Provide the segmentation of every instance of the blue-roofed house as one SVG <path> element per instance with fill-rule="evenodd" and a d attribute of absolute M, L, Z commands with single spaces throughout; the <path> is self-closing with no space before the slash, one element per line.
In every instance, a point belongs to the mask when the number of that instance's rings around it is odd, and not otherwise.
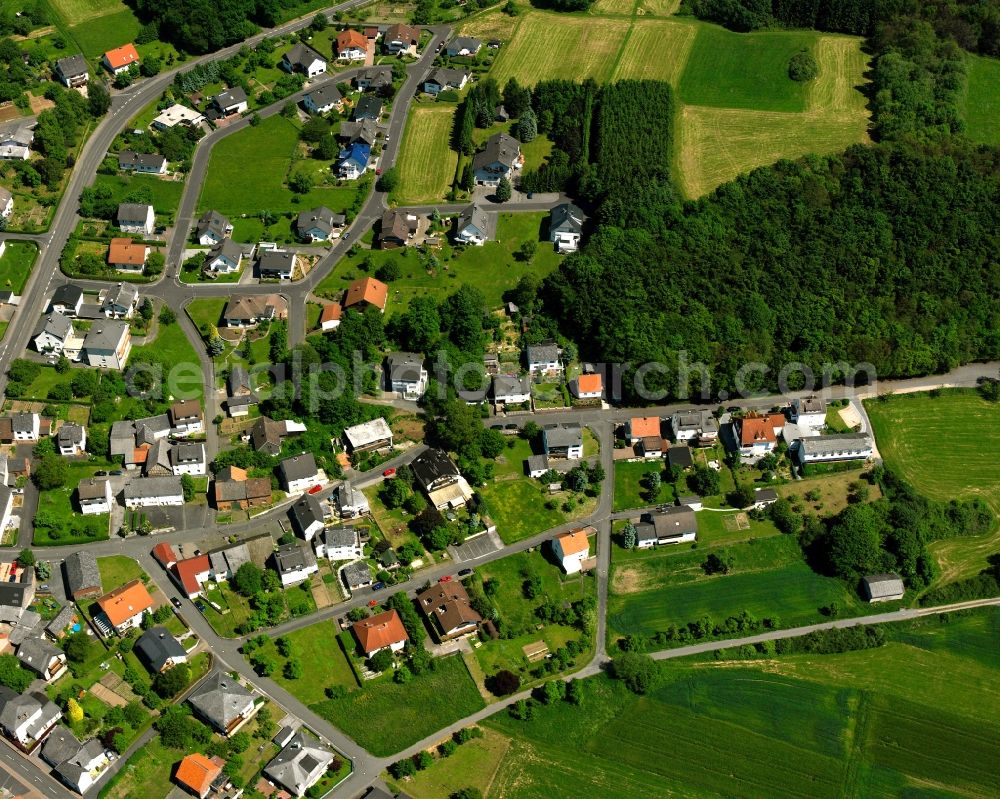
<path fill-rule="evenodd" d="M 355 142 L 340 152 L 337 170 L 340 177 L 353 180 L 361 176 L 367 168 L 372 148 L 364 142 Z"/>

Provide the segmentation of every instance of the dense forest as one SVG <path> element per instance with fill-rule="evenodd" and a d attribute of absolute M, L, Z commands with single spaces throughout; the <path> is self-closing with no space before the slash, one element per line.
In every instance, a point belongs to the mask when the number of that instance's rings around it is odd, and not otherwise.
<path fill-rule="evenodd" d="M 738 31 L 780 27 L 804 28 L 866 36 L 875 34 L 881 22 L 891 22 L 905 28 L 924 23 L 929 24 L 941 39 L 953 39 L 964 49 L 990 55 L 1000 55 L 1000 4 L 981 0 L 683 0 L 682 10 Z"/>

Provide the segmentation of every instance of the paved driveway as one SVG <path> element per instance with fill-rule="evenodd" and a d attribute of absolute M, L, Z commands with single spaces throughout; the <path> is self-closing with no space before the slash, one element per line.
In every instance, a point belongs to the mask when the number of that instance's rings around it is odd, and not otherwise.
<path fill-rule="evenodd" d="M 503 545 L 496 533 L 483 533 L 467 540 L 463 545 L 449 547 L 449 551 L 456 563 L 467 560 L 479 558 L 500 550 Z"/>

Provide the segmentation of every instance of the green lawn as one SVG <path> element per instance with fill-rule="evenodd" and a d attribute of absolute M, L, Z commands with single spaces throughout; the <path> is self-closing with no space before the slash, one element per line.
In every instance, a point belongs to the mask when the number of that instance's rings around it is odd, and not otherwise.
<path fill-rule="evenodd" d="M 293 166 L 293 158 L 297 157 L 299 128 L 285 117 L 273 116 L 254 126 L 227 137 L 213 147 L 208 172 L 198 205 L 199 211 L 214 209 L 233 217 L 265 210 L 278 215 L 296 215 L 301 210 L 323 204 L 336 212 L 343 212 L 353 202 L 357 189 L 357 182 L 347 183 L 340 187 L 319 185 L 304 195 L 294 195 L 287 187 L 285 182 Z M 325 178 L 330 175 L 327 162 L 304 159 L 294 165 L 296 170 L 305 169 L 316 172 L 316 178 Z M 291 219 L 282 219 L 276 227 L 291 234 Z"/>
<path fill-rule="evenodd" d="M 484 707 L 484 703 L 460 655 L 437 658 L 435 670 L 413 677 L 406 685 L 396 684 L 388 676 L 367 682 L 363 688 L 352 691 L 344 698 L 324 700 L 310 705 L 311 709 L 329 721 L 375 755 L 386 756 L 406 747 L 443 727 Z"/>
<path fill-rule="evenodd" d="M 165 795 L 165 787 L 171 784 L 171 777 L 175 766 L 186 753 L 164 746 L 159 737 L 155 736 L 149 743 L 137 751 L 99 794 L 99 799 L 133 799 L 137 797 L 146 797 L 151 799 Z"/>
<path fill-rule="evenodd" d="M 840 581 L 815 574 L 806 564 L 796 539 L 780 535 L 770 522 L 752 522 L 749 530 L 739 531 L 724 521 L 736 515 L 704 511 L 698 513 L 699 542 L 696 548 L 686 544 L 629 552 L 614 547 L 608 616 L 609 626 L 616 634 L 648 634 L 699 620 L 706 615 L 719 622 L 746 609 L 757 618 L 777 617 L 782 628 L 820 620 L 819 608 L 835 602 L 844 615 L 856 615 L 866 608 Z M 709 553 L 723 550 L 736 558 L 733 570 L 727 575 L 706 575 L 702 566 Z"/>
<path fill-rule="evenodd" d="M 160 325 L 155 340 L 140 347 L 134 347 L 132 351 L 133 356 L 140 352 L 151 351 L 160 359 L 171 366 L 171 379 L 168 375 L 168 386 L 171 396 L 178 400 L 187 399 L 200 399 L 203 395 L 203 382 L 196 377 L 202 373 L 201 363 L 191 343 L 186 336 L 180 325 L 175 323 L 167 326 Z"/>
<path fill-rule="evenodd" d="M 8 240 L 3 256 L 0 256 L 0 287 L 18 294 L 22 293 L 38 253 L 37 245 L 33 243 Z"/>
<path fill-rule="evenodd" d="M 539 134 L 531 142 L 522 142 L 520 148 L 525 160 L 523 171 L 537 170 L 551 153 L 553 145 L 550 139 L 544 134 Z M 509 122 L 505 123 L 496 123 L 489 128 L 475 128 L 473 132 L 473 143 L 477 149 L 496 133 L 504 133 L 514 135 L 511 130 L 514 123 Z"/>
<path fill-rule="evenodd" d="M 644 484 L 646 475 L 659 471 L 662 479 L 664 470 L 664 461 L 660 459 L 652 459 L 647 461 L 617 461 L 614 466 L 614 511 L 645 507 L 659 503 L 673 501 L 673 486 L 662 481 L 656 498 L 650 498 Z"/>
<path fill-rule="evenodd" d="M 184 185 L 183 181 L 163 179 L 154 175 L 140 174 L 129 174 L 111 175 L 97 174 L 94 185 L 104 185 L 110 187 L 114 194 L 115 202 L 123 202 L 126 197 L 153 205 L 159 221 L 167 225 L 173 225 L 174 215 L 179 205 Z"/>
<path fill-rule="evenodd" d="M 500 214 L 498 222 L 498 242 L 489 242 L 482 247 L 453 248 L 446 243 L 437 253 L 438 267 L 430 263 L 414 249 L 361 251 L 338 262 L 333 272 L 319 284 L 317 293 L 332 299 L 339 299 L 349 283 L 363 274 L 357 266 L 370 257 L 374 269 L 389 261 L 395 261 L 401 268 L 402 276 L 390 284 L 389 313 L 402 312 L 414 297 L 429 295 L 441 300 L 467 283 L 483 292 L 489 307 L 500 307 L 504 292 L 515 286 L 524 275 L 529 274 L 542 278 L 556 269 L 560 261 L 550 243 L 540 240 L 546 229 L 548 215 L 535 213 Z M 537 251 L 530 264 L 514 258 L 514 253 L 525 240 L 538 241 Z"/>
<path fill-rule="evenodd" d="M 56 545 L 62 546 L 87 543 L 92 541 L 107 540 L 109 536 L 109 518 L 107 514 L 82 515 L 75 508 L 73 498 L 80 480 L 93 476 L 94 472 L 102 468 L 107 468 L 106 464 L 82 462 L 72 462 L 68 464 L 68 474 L 66 482 L 62 487 L 39 492 L 38 514 L 57 522 L 52 526 L 35 526 L 32 543 L 37 546 Z"/>
<path fill-rule="evenodd" d="M 963 111 L 969 138 L 976 142 L 993 145 L 1000 144 L 1000 60 L 967 54 L 967 67 L 968 73 L 967 90 Z"/>
<path fill-rule="evenodd" d="M 1000 745 L 1000 729 L 993 711 L 1000 699 L 995 641 L 1000 612 L 994 609 L 941 622 L 936 618 L 884 628 L 891 641 L 879 649 L 833 655 L 801 655 L 718 664 L 707 658 L 660 665 L 658 683 L 644 696 L 637 696 L 603 675 L 582 681 L 583 702 L 578 707 L 562 702 L 536 708 L 533 718 L 525 723 L 500 712 L 483 723 L 506 740 L 473 740 L 457 756 L 482 765 L 483 772 L 454 784 L 481 786 L 486 799 L 525 799 L 542 796 L 554 799 L 596 799 L 608 796 L 653 796 L 828 797 L 992 795 L 1000 776 L 1000 762 L 993 754 Z M 418 776 L 414 785 L 422 787 L 446 773 L 454 774 L 451 762 L 443 759 Z M 663 741 L 670 741 L 670 756 L 663 756 Z M 434 795 L 416 790 L 417 799 Z"/>
<path fill-rule="evenodd" d="M 287 660 L 278 651 L 273 638 L 261 650 L 273 657 L 278 666 L 271 678 L 308 704 L 325 701 L 325 689 L 333 685 L 342 685 L 350 689 L 358 688 L 358 684 L 346 656 L 337 639 L 338 627 L 334 619 L 311 625 L 283 636 L 291 639 L 293 646 L 293 656 L 304 666 L 301 678 L 291 680 L 284 677 L 282 670 Z"/>
<path fill-rule="evenodd" d="M 104 591 L 109 592 L 135 579 L 142 579 L 146 574 L 137 561 L 129 557 L 119 555 L 102 557 L 97 559 L 98 566 Z"/>
<path fill-rule="evenodd" d="M 224 309 L 228 302 L 228 298 L 201 298 L 189 302 L 185 307 L 186 312 L 199 330 L 205 325 L 218 326 Z"/>
<path fill-rule="evenodd" d="M 792 55 L 803 49 L 812 50 L 816 40 L 815 33 L 786 32 L 736 33 L 715 26 L 703 25 L 698 27 L 697 35 L 679 85 L 679 97 L 685 103 L 692 105 L 788 112 L 806 111 L 808 84 L 795 82 L 788 77 L 788 64 Z"/>
<path fill-rule="evenodd" d="M 448 145 L 454 121 L 455 105 L 415 104 L 409 113 L 398 163 L 398 170 L 401 184 L 396 199 L 403 204 L 414 204 L 440 201 L 444 199 L 453 181 L 459 155 Z"/>

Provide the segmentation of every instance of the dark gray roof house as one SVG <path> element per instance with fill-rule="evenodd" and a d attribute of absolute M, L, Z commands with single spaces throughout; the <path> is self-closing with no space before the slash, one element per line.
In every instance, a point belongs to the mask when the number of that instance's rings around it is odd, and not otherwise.
<path fill-rule="evenodd" d="M 238 724 L 252 712 L 254 695 L 227 674 L 215 672 L 195 689 L 187 700 L 197 715 L 221 733 L 228 734 Z"/>
<path fill-rule="evenodd" d="M 410 352 L 392 352 L 387 357 L 386 366 L 389 385 L 397 383 L 417 383 L 421 381 L 424 372 L 423 367 L 423 359 L 419 354 Z"/>
<path fill-rule="evenodd" d="M 529 366 L 532 364 L 539 364 L 554 363 L 559 361 L 560 353 L 558 345 L 553 342 L 545 342 L 527 346 L 527 359 Z"/>
<path fill-rule="evenodd" d="M 497 214 L 488 213 L 484 206 L 474 203 L 466 208 L 456 220 L 455 225 L 456 240 L 463 241 L 481 242 L 495 239 Z"/>
<path fill-rule="evenodd" d="M 314 477 L 318 471 L 315 459 L 312 453 L 306 453 L 286 459 L 279 464 L 279 470 L 286 485 L 295 481 Z"/>
<path fill-rule="evenodd" d="M 487 142 L 483 150 L 475 154 L 473 161 L 473 168 L 477 171 L 495 169 L 500 169 L 504 172 L 509 172 L 520 156 L 520 142 L 513 137 L 503 133 L 498 133 L 491 137 Z"/>
<path fill-rule="evenodd" d="M 199 218 L 196 229 L 196 234 L 199 239 L 207 235 L 217 241 L 221 241 L 232 232 L 233 226 L 228 218 L 214 210 L 207 211 Z"/>
<path fill-rule="evenodd" d="M 151 172 L 161 172 L 166 170 L 167 159 L 160 153 L 140 153 L 128 150 L 118 152 L 118 169 L 125 170 Z"/>
<path fill-rule="evenodd" d="M 413 461 L 411 465 L 415 478 L 424 490 L 430 492 L 457 480 L 460 475 L 458 468 L 445 452 L 439 449 L 428 448 Z"/>
<path fill-rule="evenodd" d="M 676 445 L 669 448 L 667 455 L 668 463 L 672 466 L 676 466 L 683 469 L 691 468 L 693 465 L 693 460 L 690 447 L 683 445 Z"/>
<path fill-rule="evenodd" d="M 870 602 L 889 601 L 901 599 L 905 593 L 905 587 L 899 576 L 895 574 L 886 573 L 864 576 L 861 581 L 862 590 L 865 598 Z"/>
<path fill-rule="evenodd" d="M 309 788 L 321 778 L 335 757 L 332 751 L 322 745 L 317 739 L 300 729 L 288 742 L 275 758 L 270 761 L 262 772 L 266 778 L 280 785 L 295 796 L 303 796 Z"/>
<path fill-rule="evenodd" d="M 88 75 L 88 68 L 86 60 L 82 54 L 77 54 L 59 59 L 58 59 L 55 66 L 55 70 L 58 76 L 68 85 L 73 85 L 85 82 Z"/>
<path fill-rule="evenodd" d="M 212 97 L 212 105 L 223 113 L 227 113 L 236 108 L 240 105 L 246 103 L 248 99 L 247 94 L 241 86 L 236 86 L 225 90 Z"/>
<path fill-rule="evenodd" d="M 353 116 L 354 121 L 370 120 L 377 121 L 382 114 L 383 104 L 379 98 L 371 95 L 364 95 L 356 104 Z"/>
<path fill-rule="evenodd" d="M 36 692 L 17 694 L 7 687 L 0 685 L 0 726 L 8 736 L 20 741 L 24 745 L 31 745 L 57 723 L 62 714 L 60 710 L 44 693 Z M 23 727 L 25 719 L 33 719 L 27 726 Z M 22 737 L 18 737 L 19 731 Z"/>
<path fill-rule="evenodd" d="M 33 568 L 22 568 L 18 567 L 8 580 L 0 583 L 0 606 L 4 606 L 17 609 L 21 609 L 30 604 L 35 594 L 35 577 Z M 4 487 L 5 492 L 9 490 Z"/>
<path fill-rule="evenodd" d="M 47 738 L 41 750 L 41 758 L 51 766 L 55 767 L 72 757 L 78 752 L 82 744 L 69 729 L 63 726 L 57 726 Z"/>
<path fill-rule="evenodd" d="M 372 584 L 372 576 L 371 569 L 367 563 L 363 561 L 358 561 L 349 564 L 343 568 L 342 573 L 345 584 L 349 589 L 354 590 Z"/>
<path fill-rule="evenodd" d="M 259 255 L 258 267 L 261 278 L 267 278 L 290 279 L 293 275 L 295 263 L 295 253 L 290 251 L 282 251 L 272 250 L 263 252 Z"/>
<path fill-rule="evenodd" d="M 317 562 L 315 555 L 307 546 L 297 541 L 279 546 L 274 554 L 274 559 L 279 575 L 287 575 L 316 566 Z"/>
<path fill-rule="evenodd" d="M 29 637 L 20 644 L 17 651 L 17 658 L 23 666 L 44 678 L 53 659 L 63 656 L 63 660 L 65 660 L 62 650 L 43 638 L 37 637 Z"/>
<path fill-rule="evenodd" d="M 476 54 L 482 46 L 481 40 L 473 37 L 458 36 L 449 42 L 446 46 L 445 50 L 447 55 L 451 57 Z"/>
<path fill-rule="evenodd" d="M 94 554 L 82 548 L 72 553 L 64 559 L 63 563 L 69 596 L 74 599 L 104 595 L 99 569 Z"/>
<path fill-rule="evenodd" d="M 81 302 L 83 298 L 83 291 L 79 286 L 72 284 L 66 283 L 59 286 L 54 293 L 51 302 L 51 307 L 61 306 L 68 308 L 76 308 Z"/>
<path fill-rule="evenodd" d="M 313 495 L 305 493 L 289 508 L 289 515 L 293 525 L 299 534 L 306 537 L 308 531 L 316 524 L 323 524 L 325 516 L 321 502 Z"/>
<path fill-rule="evenodd" d="M 328 239 L 335 229 L 344 225 L 347 219 L 344 214 L 335 214 L 331 209 L 321 206 L 312 209 L 300 212 L 296 222 L 296 229 L 299 237 L 309 239 Z"/>
<path fill-rule="evenodd" d="M 165 627 L 155 626 L 146 631 L 136 641 L 134 647 L 137 654 L 150 670 L 158 673 L 179 660 L 186 660 L 187 652 L 184 648 Z"/>
<path fill-rule="evenodd" d="M 359 121 L 346 121 L 342 122 L 338 131 L 337 137 L 348 144 L 358 141 L 373 145 L 377 136 L 377 125 L 374 119 L 365 118 Z"/>
<path fill-rule="evenodd" d="M 308 72 L 318 62 L 322 62 L 325 66 L 326 60 L 321 54 L 311 47 L 299 41 L 289 51 L 284 54 L 282 60 L 286 67 L 294 71 L 299 71 Z"/>
<path fill-rule="evenodd" d="M 573 233 L 579 235 L 582 231 L 582 226 L 585 216 L 580 208 L 571 203 L 564 203 L 554 207 L 551 212 L 550 221 L 550 234 L 554 232 L 560 232 Z"/>

